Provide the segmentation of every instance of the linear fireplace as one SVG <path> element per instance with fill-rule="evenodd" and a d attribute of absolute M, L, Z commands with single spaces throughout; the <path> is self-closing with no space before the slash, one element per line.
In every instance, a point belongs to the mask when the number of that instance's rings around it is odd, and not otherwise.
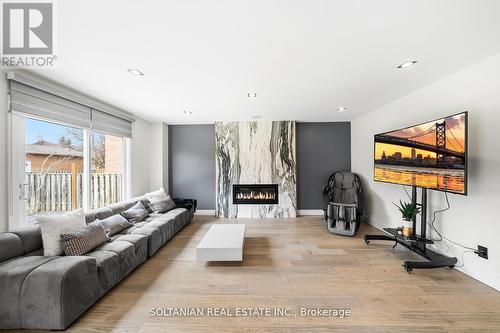
<path fill-rule="evenodd" d="M 278 184 L 233 184 L 233 204 L 278 204 Z"/>

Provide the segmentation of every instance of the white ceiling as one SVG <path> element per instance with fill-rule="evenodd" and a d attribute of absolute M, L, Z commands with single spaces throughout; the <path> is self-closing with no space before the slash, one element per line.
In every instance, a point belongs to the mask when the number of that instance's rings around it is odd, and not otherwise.
<path fill-rule="evenodd" d="M 168 1 L 78 0 L 64 1 L 58 0 L 56 14 L 58 67 L 53 70 L 40 70 L 39 74 L 98 98 L 150 121 L 164 121 L 168 123 L 208 123 L 220 120 L 249 120 L 254 116 L 275 120 L 325 121 L 348 120 L 375 109 L 471 64 L 500 52 L 500 0 L 367 0 L 363 1 L 305 0 L 186 0 Z M 394 69 L 403 62 L 414 59 L 421 61 L 408 71 Z M 127 73 L 126 68 L 137 68 L 146 74 L 142 77 L 135 77 Z M 341 113 L 335 112 L 338 106 L 348 106 L 348 111 Z M 257 92 L 257 99 L 247 98 L 247 92 Z M 193 112 L 189 117 L 184 114 L 185 109 Z"/>

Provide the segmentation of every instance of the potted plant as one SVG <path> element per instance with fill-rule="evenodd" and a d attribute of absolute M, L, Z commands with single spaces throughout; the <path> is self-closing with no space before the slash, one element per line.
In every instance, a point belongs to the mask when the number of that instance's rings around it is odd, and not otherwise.
<path fill-rule="evenodd" d="M 398 209 L 401 213 L 404 221 L 404 224 L 402 228 L 402 232 L 403 236 L 407 237 L 411 237 L 413 234 L 413 220 L 420 212 L 420 207 L 416 206 L 411 203 L 404 202 L 400 199 L 399 204 L 393 203 Z"/>

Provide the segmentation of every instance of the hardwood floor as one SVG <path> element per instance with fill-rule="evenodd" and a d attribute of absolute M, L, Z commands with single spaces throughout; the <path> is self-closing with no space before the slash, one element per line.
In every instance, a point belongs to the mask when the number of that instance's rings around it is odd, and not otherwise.
<path fill-rule="evenodd" d="M 500 293 L 493 289 L 455 270 L 440 269 L 415 271 L 410 276 L 401 269 L 402 260 L 417 257 L 399 246 L 394 251 L 388 242 L 375 242 L 365 245 L 361 237 L 366 233 L 377 233 L 376 229 L 364 224 L 355 238 L 331 235 L 319 217 L 307 217 L 285 220 L 228 220 L 196 216 L 195 220 L 151 258 L 105 296 L 69 328 L 71 332 L 329 332 L 500 332 Z M 195 248 L 212 223 L 245 223 L 247 228 L 243 263 L 199 263 L 195 261 Z M 234 312 L 236 308 L 287 308 L 298 315 L 289 317 L 150 317 L 150 308 L 174 308 L 229 308 Z M 351 315 L 342 319 L 334 317 L 301 317 L 300 308 L 318 308 L 349 308 Z"/>

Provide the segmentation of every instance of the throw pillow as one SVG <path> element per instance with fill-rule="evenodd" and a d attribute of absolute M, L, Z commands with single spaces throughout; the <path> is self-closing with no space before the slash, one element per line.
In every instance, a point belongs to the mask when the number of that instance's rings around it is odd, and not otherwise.
<path fill-rule="evenodd" d="M 150 203 L 149 206 L 155 213 L 163 214 L 175 208 L 176 206 L 175 202 L 169 197 L 171 196 L 167 196 L 167 200 L 164 200 L 156 202 Z"/>
<path fill-rule="evenodd" d="M 37 217 L 37 219 L 41 232 L 43 244 L 43 252 L 44 256 L 57 256 L 63 254 L 63 245 L 60 236 L 62 234 L 86 225 L 85 221 L 85 217 L 83 209 L 79 209 L 74 211 L 68 212 L 60 215 L 42 216 Z"/>
<path fill-rule="evenodd" d="M 149 213 L 153 213 L 154 212 L 149 205 L 150 203 L 151 202 L 147 199 L 140 200 L 141 204 L 142 203 L 146 210 L 148 210 Z"/>
<path fill-rule="evenodd" d="M 125 211 L 120 214 L 125 218 L 131 223 L 136 223 L 141 221 L 145 219 L 149 214 L 149 213 L 145 208 L 141 202 L 139 201 L 132 207 Z"/>
<path fill-rule="evenodd" d="M 164 200 L 167 200 L 167 195 L 164 189 L 162 188 L 158 190 L 153 192 L 147 193 L 145 195 L 146 198 L 152 203 Z"/>
<path fill-rule="evenodd" d="M 110 240 L 101 221 L 97 220 L 84 227 L 79 228 L 69 232 L 61 234 L 61 239 L 63 242 L 64 253 L 68 256 L 77 256 L 85 254 L 100 245 Z"/>
<path fill-rule="evenodd" d="M 109 236 L 113 235 L 133 225 L 133 223 L 129 222 L 126 218 L 119 214 L 117 214 L 102 220 L 100 220 L 102 223 L 104 228 L 107 232 Z"/>

